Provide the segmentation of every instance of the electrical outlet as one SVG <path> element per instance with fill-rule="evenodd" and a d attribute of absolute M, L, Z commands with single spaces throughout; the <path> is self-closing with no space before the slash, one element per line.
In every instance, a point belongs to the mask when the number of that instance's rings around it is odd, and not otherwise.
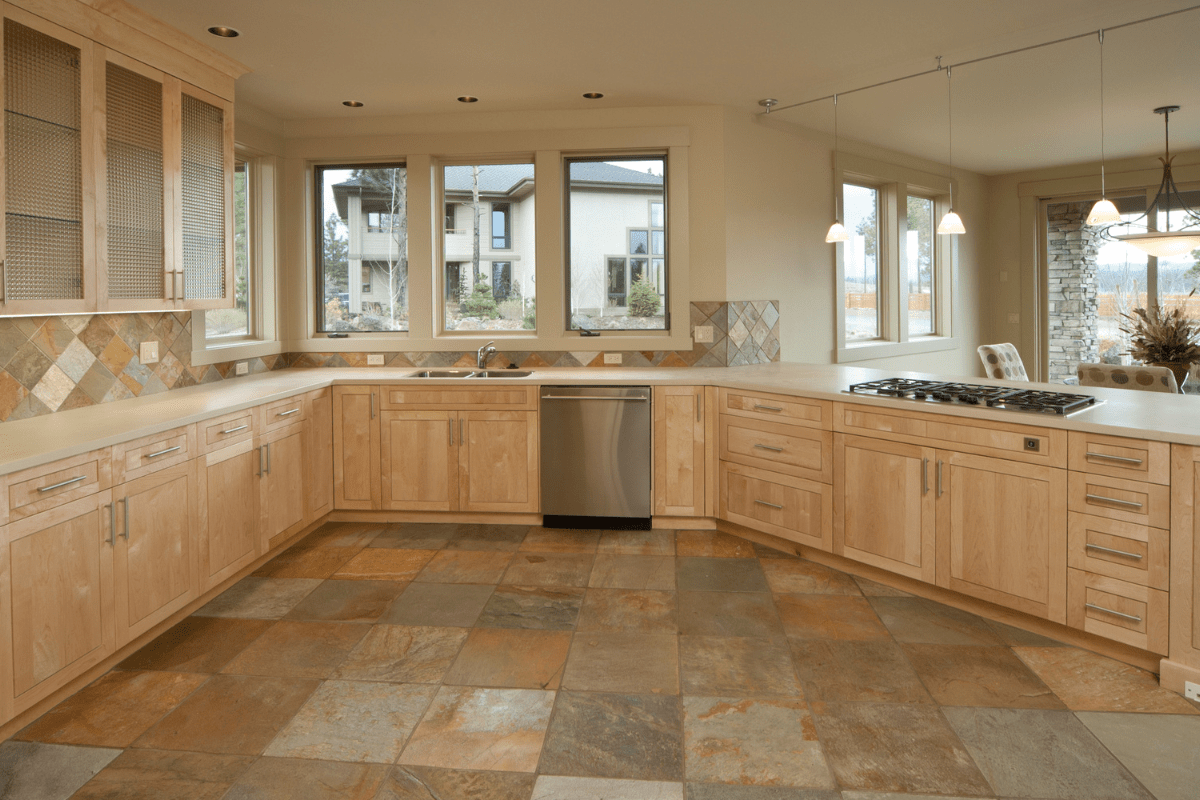
<path fill-rule="evenodd" d="M 248 374 L 248 362 L 244 361 L 236 362 L 235 369 L 235 376 L 243 376 Z"/>
<path fill-rule="evenodd" d="M 604 364 L 609 365 L 621 365 L 623 361 L 622 353 L 604 353 Z"/>
<path fill-rule="evenodd" d="M 1185 685 L 1184 696 L 1190 700 L 1200 702 L 1200 684 L 1193 682 L 1185 681 Z"/>
<path fill-rule="evenodd" d="M 1020 320 L 1020 316 L 1019 313 L 1013 312 L 1007 315 L 1007 320 L 1009 324 L 1019 324 Z"/>
<path fill-rule="evenodd" d="M 139 360 L 143 364 L 148 364 L 155 363 L 159 361 L 158 341 L 145 341 L 140 344 Z"/>
<path fill-rule="evenodd" d="M 368 354 L 367 359 L 367 366 L 384 366 L 384 354 Z"/>
<path fill-rule="evenodd" d="M 693 338 L 696 343 L 713 343 L 713 326 L 695 326 L 693 330 Z"/>

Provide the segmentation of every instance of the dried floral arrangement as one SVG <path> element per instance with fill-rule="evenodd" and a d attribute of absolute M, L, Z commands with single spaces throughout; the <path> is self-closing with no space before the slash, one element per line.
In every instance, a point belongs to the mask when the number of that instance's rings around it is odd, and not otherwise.
<path fill-rule="evenodd" d="M 1156 303 L 1147 308 L 1135 308 L 1131 314 L 1121 314 L 1129 323 L 1120 327 L 1121 331 L 1130 336 L 1130 355 L 1136 360 L 1146 364 L 1163 364 L 1167 363 L 1186 364 L 1200 362 L 1200 323 L 1186 316 L 1182 307 L 1166 310 Z M 1194 289 L 1187 297 L 1196 294 Z"/>

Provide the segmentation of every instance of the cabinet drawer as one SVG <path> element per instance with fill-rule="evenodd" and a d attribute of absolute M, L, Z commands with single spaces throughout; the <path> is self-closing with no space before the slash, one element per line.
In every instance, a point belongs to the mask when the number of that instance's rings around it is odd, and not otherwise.
<path fill-rule="evenodd" d="M 266 405 L 265 410 L 265 427 L 267 431 L 283 426 L 300 422 L 306 418 L 306 404 L 304 395 L 297 395 L 293 397 Z"/>
<path fill-rule="evenodd" d="M 720 426 L 720 459 L 828 483 L 832 483 L 832 433 L 827 431 L 810 430 L 782 424 L 722 415 Z"/>
<path fill-rule="evenodd" d="M 720 515 L 723 519 L 776 535 L 786 539 L 827 551 L 832 548 L 832 489 L 829 485 L 778 474 L 769 473 L 729 462 L 721 462 Z"/>
<path fill-rule="evenodd" d="M 722 414 L 765 420 L 806 427 L 830 429 L 832 402 L 826 401 L 731 389 L 720 389 L 720 406 Z"/>
<path fill-rule="evenodd" d="M 1166 485 L 1170 483 L 1170 445 L 1166 443 L 1072 431 L 1069 435 L 1069 469 L 1079 471 Z"/>
<path fill-rule="evenodd" d="M 1170 527 L 1170 487 L 1161 485 L 1077 472 L 1069 472 L 1068 506 L 1071 511 L 1083 513 L 1165 529 Z"/>
<path fill-rule="evenodd" d="M 469 387 L 415 389 L 390 386 L 382 387 L 382 409 L 460 408 L 505 410 L 537 410 L 537 387 L 480 387 L 478 380 L 464 379 L 471 382 Z"/>
<path fill-rule="evenodd" d="M 1070 511 L 1068 531 L 1068 563 L 1070 567 L 1162 590 L 1169 589 L 1169 531 L 1144 525 Z"/>
<path fill-rule="evenodd" d="M 8 505 L 8 520 L 18 520 L 49 510 L 71 501 L 88 496 L 112 486 L 111 451 L 105 448 L 22 471 L 6 476 L 6 497 Z"/>
<path fill-rule="evenodd" d="M 252 439 L 255 434 L 254 409 L 245 410 L 225 415 L 199 424 L 199 449 L 202 454 L 236 443 Z"/>
<path fill-rule="evenodd" d="M 1169 613 L 1167 592 L 1076 569 L 1068 569 L 1068 624 L 1073 627 L 1155 653 L 1166 654 L 1167 650 Z"/>
<path fill-rule="evenodd" d="M 113 446 L 113 484 L 118 485 L 184 462 L 196 456 L 195 426 L 186 426 Z"/>

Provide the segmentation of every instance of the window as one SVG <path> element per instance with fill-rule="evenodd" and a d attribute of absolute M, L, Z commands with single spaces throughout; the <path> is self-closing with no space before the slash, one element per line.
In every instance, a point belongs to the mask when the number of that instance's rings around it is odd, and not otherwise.
<path fill-rule="evenodd" d="M 318 254 L 319 305 L 316 328 L 322 332 L 408 331 L 407 193 L 406 170 L 402 164 L 320 166 L 316 168 L 316 183 L 322 193 L 318 204 L 320 247 Z M 373 278 L 381 285 L 372 293 Z"/>
<path fill-rule="evenodd" d="M 846 184 L 843 188 L 843 206 L 845 214 L 845 225 L 851 237 L 846 243 L 844 256 L 845 336 L 847 341 L 877 339 L 880 335 L 878 294 L 879 286 L 879 191 L 871 187 Z"/>
<path fill-rule="evenodd" d="M 638 330 L 668 330 L 667 300 L 668 270 L 665 206 L 666 157 L 661 155 L 606 159 L 590 158 L 568 158 L 564 164 L 567 185 L 567 232 L 569 329 Z"/>
<path fill-rule="evenodd" d="M 908 195 L 907 200 L 907 222 L 905 248 L 905 261 L 907 266 L 908 330 L 910 336 L 929 335 L 935 333 L 935 298 L 934 283 L 936 276 L 934 269 L 934 248 L 935 240 L 934 201 L 930 198 Z"/>
<path fill-rule="evenodd" d="M 208 311 L 204 315 L 206 339 L 232 340 L 241 337 L 249 337 L 251 332 L 251 282 L 250 199 L 250 175 L 247 161 L 239 159 L 235 161 L 234 182 L 234 307 L 229 309 L 216 309 Z"/>
<path fill-rule="evenodd" d="M 442 170 L 443 205 L 446 209 L 442 239 L 443 329 L 448 332 L 530 330 L 537 326 L 534 298 L 535 256 L 535 169 L 531 163 L 445 165 Z M 452 220 L 451 209 L 458 215 Z"/>

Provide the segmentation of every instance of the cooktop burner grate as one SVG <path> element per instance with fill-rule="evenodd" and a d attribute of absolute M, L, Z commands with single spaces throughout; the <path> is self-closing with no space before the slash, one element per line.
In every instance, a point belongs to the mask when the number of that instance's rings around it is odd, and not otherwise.
<path fill-rule="evenodd" d="M 847 393 L 870 394 L 922 401 L 969 405 L 1064 415 L 1083 410 L 1100 402 L 1095 397 L 1042 390 L 1026 390 L 1004 387 L 900 378 L 892 378 L 850 385 Z"/>

